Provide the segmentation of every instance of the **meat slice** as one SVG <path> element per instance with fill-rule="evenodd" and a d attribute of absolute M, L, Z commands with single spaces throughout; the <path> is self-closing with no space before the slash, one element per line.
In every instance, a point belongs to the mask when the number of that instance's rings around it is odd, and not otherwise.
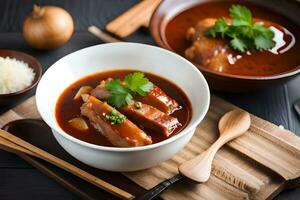
<path fill-rule="evenodd" d="M 162 132 L 166 137 L 169 137 L 176 128 L 181 125 L 178 120 L 178 119 L 171 116 L 159 110 L 152 106 L 145 104 L 142 103 L 140 108 L 136 108 L 134 104 L 135 104 L 134 100 L 130 105 L 125 106 L 120 109 L 121 112 L 134 122 L 144 127 L 158 132 Z"/>
<path fill-rule="evenodd" d="M 150 137 L 133 123 L 127 119 L 122 123 L 114 125 L 110 124 L 110 122 L 105 119 L 105 116 L 110 113 L 114 109 L 109 105 L 101 101 L 94 97 L 89 95 L 82 95 L 84 103 L 81 107 L 81 114 L 89 119 L 92 125 L 103 135 L 114 145 L 120 147 L 130 147 L 147 145 L 153 143 Z M 119 112 L 116 113 L 120 114 Z"/>
<path fill-rule="evenodd" d="M 173 117 L 150 105 L 142 103 L 141 108 L 136 108 L 134 105 L 135 101 L 132 101 L 130 105 L 124 106 L 119 110 L 124 114 L 131 120 L 136 123 L 137 123 L 143 127 L 156 131 L 161 132 L 168 138 L 176 128 L 181 125 L 178 120 L 178 119 Z M 102 100 L 106 100 L 109 95 L 109 91 L 105 87 L 105 83 L 110 80 L 103 80 L 90 94 Z M 136 98 L 142 102 L 150 102 L 150 99 L 155 97 L 152 95 L 158 96 L 158 92 L 159 93 L 163 92 L 158 87 L 154 86 L 153 90 L 156 91 L 151 95 L 149 95 L 150 98 L 140 97 Z"/>
<path fill-rule="evenodd" d="M 205 66 L 214 70 L 222 72 L 226 68 L 230 67 L 230 63 L 228 61 L 228 57 L 230 53 L 229 50 L 228 42 L 219 38 L 207 37 L 206 38 L 205 33 L 210 27 L 214 26 L 216 19 L 214 18 L 208 18 L 201 20 L 197 23 L 195 27 L 191 27 L 187 30 L 186 35 L 187 40 L 191 41 L 192 45 L 185 50 L 185 57 L 190 60 L 200 65 Z M 225 21 L 229 21 L 226 18 Z"/>
<path fill-rule="evenodd" d="M 106 100 L 109 96 L 110 95 L 109 91 L 105 88 L 105 84 L 113 79 L 111 78 L 109 78 L 105 80 L 102 80 L 98 86 L 91 91 L 91 95 L 101 100 Z"/>
<path fill-rule="evenodd" d="M 153 84 L 153 89 L 149 92 L 148 92 L 146 96 L 143 97 L 141 96 L 136 97 L 136 100 L 141 102 L 152 106 L 164 112 L 169 115 L 178 110 L 182 108 L 181 107 L 177 102 L 176 100 L 170 97 L 161 89 L 158 86 L 154 85 Z"/>
<path fill-rule="evenodd" d="M 181 109 L 181 107 L 177 102 L 176 100 L 170 97 L 162 90 L 157 86 L 153 84 L 153 89 L 149 92 L 148 92 L 146 96 L 142 97 L 143 96 L 138 96 L 134 99 L 143 103 L 150 105 L 158 109 L 167 114 L 171 114 L 177 110 Z M 103 100 L 103 99 L 107 99 L 109 95 L 109 91 L 105 88 L 105 83 L 111 80 L 112 79 L 105 79 L 107 80 L 102 80 L 98 86 L 94 89 L 92 90 L 91 95 Z"/>

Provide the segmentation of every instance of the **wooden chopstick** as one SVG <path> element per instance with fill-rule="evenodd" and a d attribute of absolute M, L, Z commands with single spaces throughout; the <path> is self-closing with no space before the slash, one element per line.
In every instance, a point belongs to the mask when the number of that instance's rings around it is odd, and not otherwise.
<path fill-rule="evenodd" d="M 28 154 L 28 155 L 37 157 L 37 155 L 30 151 L 28 151 L 28 150 L 13 143 L 12 143 L 9 141 L 1 137 L 0 138 L 0 149 L 2 149 L 6 151 L 10 151 L 9 152 L 18 154 L 21 153 Z"/>
<path fill-rule="evenodd" d="M 103 41 L 108 43 L 117 42 L 121 42 L 121 41 L 104 32 L 95 26 L 90 26 L 88 29 L 88 31 Z"/>
<path fill-rule="evenodd" d="M 122 38 L 127 36 L 134 32 L 139 28 L 142 26 L 148 26 L 152 15 L 154 11 L 158 5 L 162 0 L 143 0 L 138 4 L 134 6 L 124 13 L 115 19 L 106 26 L 106 30 Z"/>
<path fill-rule="evenodd" d="M 13 152 L 19 152 L 24 153 L 40 158 L 61 168 L 81 178 L 102 189 L 123 199 L 127 199 L 129 200 L 134 198 L 133 195 L 104 181 L 93 175 L 88 173 L 77 167 L 59 158 L 54 156 L 39 148 L 34 146 L 27 142 L 1 129 L 0 130 L 0 135 L 1 139 L 0 140 L 1 148 L 6 149 Z"/>

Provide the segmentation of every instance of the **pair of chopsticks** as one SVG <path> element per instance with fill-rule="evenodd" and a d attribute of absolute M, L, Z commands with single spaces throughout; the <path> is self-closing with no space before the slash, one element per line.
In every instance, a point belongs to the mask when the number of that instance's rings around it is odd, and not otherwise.
<path fill-rule="evenodd" d="M 111 33 L 121 38 L 122 38 L 126 37 L 134 32 L 142 26 L 144 27 L 148 27 L 150 22 L 150 20 L 154 11 L 161 2 L 163 0 L 143 0 L 115 19 L 106 25 L 106 30 Z M 106 33 L 101 30 L 95 26 L 89 26 L 88 31 L 97 37 L 105 42 L 111 43 L 112 42 L 119 42 L 122 40 L 117 39 Z"/>
<path fill-rule="evenodd" d="M 116 35 L 121 38 L 127 37 L 129 35 L 134 32 L 141 27 L 148 27 L 152 15 L 154 11 L 161 2 L 163 0 L 144 0 L 137 4 L 121 15 L 111 22 L 106 26 L 106 30 Z"/>
<path fill-rule="evenodd" d="M 4 130 L 0 129 L 0 148 L 7 151 L 18 154 L 22 153 L 39 158 L 52 164 L 73 174 L 94 185 L 110 193 L 123 199 L 131 200 L 135 197 L 131 194 L 105 181 L 100 179 L 92 174 L 88 173 L 81 169 L 55 156 L 54 156 L 39 148 Z"/>
<path fill-rule="evenodd" d="M 143 1 L 138 4 L 137 4 L 121 15 L 111 22 L 106 25 L 106 30 L 121 38 L 122 38 L 126 37 L 134 32 L 142 26 L 147 27 L 148 27 L 152 15 L 154 11 L 161 2 L 163 0 L 143 0 Z M 95 26 L 89 26 L 88 31 L 105 42 L 111 43 L 112 42 L 119 42 L 122 40 L 117 39 L 106 33 L 101 30 Z"/>

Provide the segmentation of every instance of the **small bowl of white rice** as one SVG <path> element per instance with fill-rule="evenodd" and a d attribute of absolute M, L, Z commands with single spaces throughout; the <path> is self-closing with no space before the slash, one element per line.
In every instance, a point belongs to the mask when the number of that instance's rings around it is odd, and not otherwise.
<path fill-rule="evenodd" d="M 0 50 L 0 105 L 6 105 L 11 104 L 21 99 L 36 86 L 41 77 L 42 73 L 42 69 L 41 65 L 38 60 L 31 56 L 27 54 L 21 52 L 9 50 Z"/>

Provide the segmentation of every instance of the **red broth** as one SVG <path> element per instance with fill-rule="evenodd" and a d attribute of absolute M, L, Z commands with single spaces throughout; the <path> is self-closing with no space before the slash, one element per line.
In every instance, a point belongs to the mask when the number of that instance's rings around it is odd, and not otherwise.
<path fill-rule="evenodd" d="M 255 51 L 250 55 L 242 54 L 242 58 L 222 71 L 229 74 L 240 75 L 257 76 L 272 75 L 288 71 L 300 65 L 300 58 L 299 54 L 300 50 L 300 42 L 297 41 L 300 39 L 300 26 L 288 19 L 266 8 L 252 4 L 248 2 L 236 1 L 224 1 L 222 2 L 211 2 L 200 4 L 185 11 L 174 17 L 168 24 L 165 31 L 167 42 L 174 51 L 184 56 L 184 52 L 191 44 L 186 40 L 185 35 L 188 28 L 195 25 L 202 19 L 212 17 L 212 18 L 229 17 L 228 13 L 229 8 L 233 3 L 245 5 L 247 7 L 251 10 L 253 17 L 273 22 L 280 25 L 290 31 L 294 35 L 296 42 L 294 46 L 284 53 L 277 55 L 267 51 Z M 287 34 L 284 38 L 289 43 L 290 38 Z M 235 57 L 238 53 L 232 51 Z"/>
<path fill-rule="evenodd" d="M 80 116 L 80 108 L 83 103 L 83 100 L 72 100 L 80 87 L 85 85 L 89 85 L 96 88 L 100 81 L 106 79 L 110 77 L 114 78 L 118 78 L 122 79 L 125 75 L 134 72 L 127 70 L 116 70 L 114 71 L 108 71 L 101 73 L 94 74 L 83 78 L 70 85 L 68 88 L 66 88 L 59 98 L 56 105 L 56 119 L 60 127 L 68 134 L 80 140 L 90 143 L 103 146 L 113 146 L 102 134 L 95 130 L 94 127 L 89 125 L 89 131 L 80 131 L 72 127 L 68 122 L 70 120 L 76 117 Z M 177 128 L 172 134 L 173 136 L 179 132 L 184 128 L 185 128 L 190 121 L 192 113 L 192 110 L 190 102 L 184 92 L 177 86 L 169 81 L 165 79 L 149 73 L 145 73 L 145 75 L 148 79 L 167 93 L 171 97 L 175 99 L 182 107 L 182 109 L 175 112 L 170 116 L 177 117 L 182 126 Z M 162 133 L 154 132 L 151 130 L 143 129 L 147 134 L 151 136 L 153 143 L 156 143 L 167 139 Z"/>

